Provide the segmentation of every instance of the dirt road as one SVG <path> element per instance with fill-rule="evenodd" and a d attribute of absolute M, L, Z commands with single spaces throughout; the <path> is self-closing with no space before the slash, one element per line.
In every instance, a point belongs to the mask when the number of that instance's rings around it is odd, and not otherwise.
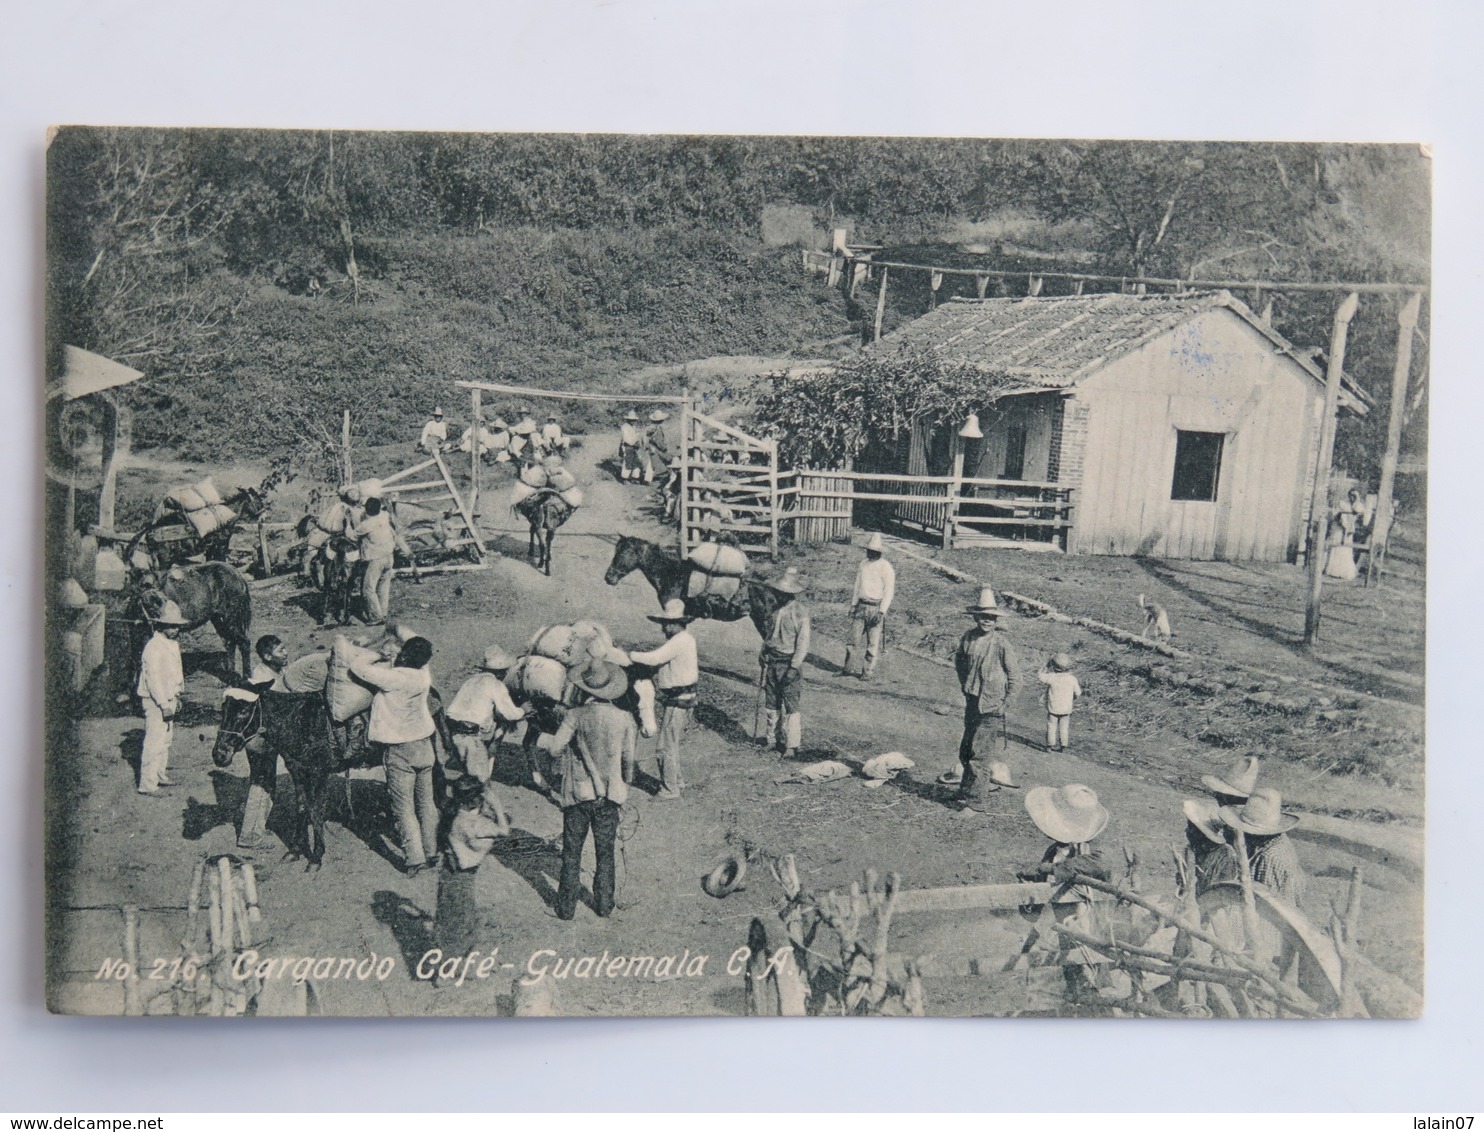
<path fill-rule="evenodd" d="M 754 915 L 769 913 L 781 896 L 761 865 L 749 874 L 747 889 L 721 902 L 703 895 L 698 881 L 733 844 L 795 854 L 807 888 L 846 886 L 868 867 L 899 872 L 908 888 L 1008 880 L 1045 847 L 1014 789 L 992 796 L 989 814 L 962 813 L 932 781 L 955 757 L 960 702 L 949 670 L 899 652 L 890 653 L 872 684 L 840 677 L 839 602 L 851 583 L 843 559 L 824 553 L 815 560 L 829 576 L 805 576 L 824 605 L 806 678 L 803 758 L 858 762 L 888 750 L 904 751 L 918 765 L 878 791 L 853 778 L 824 785 L 774 784 L 789 766 L 752 744 L 758 639 L 750 623 L 696 625 L 702 664 L 702 703 L 685 751 L 686 794 L 680 801 L 657 801 L 646 778 L 633 793 L 621 829 L 618 911 L 606 921 L 582 906 L 574 923 L 559 922 L 552 911 L 559 860 L 560 812 L 523 784 L 523 761 L 512 752 L 497 771 L 517 834 L 480 867 L 475 890 L 487 923 L 482 953 L 499 951 L 488 977 L 438 989 L 415 973 L 429 947 L 439 876 L 400 874 L 376 774 L 352 780 L 350 812 L 338 805 L 323 869 L 314 873 L 273 853 L 257 854 L 269 939 L 262 954 L 281 957 L 394 957 L 396 970 L 385 980 L 321 979 L 324 1010 L 338 1014 L 486 1014 L 510 1011 L 512 980 L 526 969 L 576 957 L 673 956 L 680 975 L 550 980 L 566 1013 L 732 1014 L 742 1011 L 742 979 L 727 968 Z M 188 704 L 172 756 L 173 791 L 158 799 L 136 796 L 128 759 L 137 757 L 143 724 L 113 708 L 83 721 L 75 758 L 52 768 L 53 829 L 57 884 L 53 885 L 54 971 L 69 973 L 62 1001 L 84 1009 L 108 1009 L 110 991 L 91 981 L 102 960 L 118 952 L 117 904 L 161 908 L 182 903 L 195 859 L 233 848 L 233 829 L 246 787 L 244 761 L 217 772 L 209 759 L 221 683 L 209 670 L 217 641 L 207 629 L 187 640 Z M 652 516 L 650 492 L 620 484 L 593 466 L 606 453 L 597 442 L 573 456 L 588 501 L 556 539 L 552 579 L 524 563 L 525 535 L 504 507 L 505 483 L 487 490 L 481 509 L 492 543 L 506 556 L 487 572 L 397 582 L 392 614 L 435 642 L 434 681 L 450 695 L 492 641 L 519 650 L 538 626 L 589 617 L 604 621 L 623 646 L 658 642 L 655 595 L 637 574 L 614 588 L 602 583 L 615 531 L 667 538 Z M 1042 708 L 1028 688 L 1014 704 L 1007 760 L 1023 785 L 1086 782 L 1114 813 L 1102 842 L 1105 859 L 1138 853 L 1147 890 L 1169 890 L 1171 848 L 1183 837 L 1179 803 L 1199 774 L 1225 763 L 1224 755 L 1155 734 L 1102 730 L 1076 718 L 1071 753 L 1041 751 Z M 1397 870 L 1369 864 L 1362 935 L 1367 954 L 1418 987 L 1421 983 L 1421 884 Z M 317 629 L 294 582 L 256 592 L 254 633 L 279 632 L 295 655 L 328 645 L 334 631 Z M 1013 1011 L 1013 993 L 984 979 L 934 979 L 928 985 L 929 1011 L 946 1014 Z M 1300 854 L 1314 881 L 1308 904 L 1327 922 L 1329 902 L 1342 900 L 1354 860 L 1340 850 L 1303 843 Z M 893 929 L 893 950 L 920 954 L 976 928 L 902 918 Z M 144 955 L 175 955 L 180 916 L 167 910 L 145 914 Z M 1034 621 L 1007 617 L 1006 631 L 1030 659 L 1066 645 Z M 926 566 L 899 561 L 905 589 Z M 653 740 L 640 742 L 641 766 L 653 773 Z"/>

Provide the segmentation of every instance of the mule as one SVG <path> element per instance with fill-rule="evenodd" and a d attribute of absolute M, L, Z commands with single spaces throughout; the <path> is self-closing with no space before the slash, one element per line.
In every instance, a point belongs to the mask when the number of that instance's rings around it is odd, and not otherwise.
<path fill-rule="evenodd" d="M 321 867 L 326 847 L 326 812 L 330 777 L 339 767 L 339 758 L 324 694 L 319 692 L 293 693 L 268 690 L 260 695 L 262 732 L 268 748 L 282 758 L 289 772 L 299 799 L 297 822 L 286 859 L 307 859 L 306 871 Z"/>
<path fill-rule="evenodd" d="M 140 590 L 137 600 L 142 622 L 152 622 L 167 597 L 178 605 L 187 623 L 181 631 L 188 632 L 210 622 L 226 646 L 227 668 L 238 673 L 237 658 L 241 658 L 240 674 L 246 676 L 250 665 L 251 592 L 247 582 L 238 571 L 226 563 L 212 562 L 197 565 L 172 567 L 162 574 L 144 573 L 138 579 Z"/>
<path fill-rule="evenodd" d="M 554 533 L 571 517 L 575 509 L 560 498 L 556 491 L 542 490 L 516 505 L 514 509 L 527 520 L 530 530 L 528 557 L 533 559 L 536 568 L 551 577 L 551 550 Z"/>
<path fill-rule="evenodd" d="M 228 559 L 231 549 L 231 539 L 240 521 L 256 521 L 267 511 L 265 495 L 257 488 L 242 486 L 230 495 L 223 497 L 223 503 L 237 511 L 233 520 L 204 536 L 197 536 L 189 523 L 181 513 L 161 505 L 151 520 L 130 541 L 125 548 L 124 559 L 127 563 L 142 545 L 157 569 L 166 569 L 192 558 L 203 558 L 209 562 L 222 562 Z"/>
<path fill-rule="evenodd" d="M 715 595 L 686 596 L 695 566 L 651 542 L 632 536 L 622 535 L 616 542 L 614 555 L 603 578 L 608 585 L 615 586 L 635 570 L 639 571 L 654 590 L 661 606 L 672 600 L 682 600 L 688 617 L 729 622 L 749 616 L 762 639 L 766 640 L 771 632 L 772 620 L 778 606 L 778 594 L 757 579 L 743 578 L 735 599 L 720 599 Z"/>
<path fill-rule="evenodd" d="M 360 558 L 355 541 L 340 536 L 332 536 L 321 555 L 321 596 L 320 626 L 333 616 L 338 624 L 344 626 L 350 623 L 356 596 L 362 588 L 361 581 L 365 572 L 365 564 Z"/>

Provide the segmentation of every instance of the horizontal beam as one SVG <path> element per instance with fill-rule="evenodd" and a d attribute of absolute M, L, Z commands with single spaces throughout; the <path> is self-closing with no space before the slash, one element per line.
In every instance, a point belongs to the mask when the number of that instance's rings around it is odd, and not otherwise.
<path fill-rule="evenodd" d="M 1007 912 L 1050 903 L 1082 903 L 1086 900 L 1073 889 L 1048 883 L 1014 883 L 959 886 L 898 891 L 895 897 L 895 913 L 978 910 Z"/>
<path fill-rule="evenodd" d="M 547 399 L 681 405 L 686 400 L 682 397 L 661 395 L 618 395 L 544 390 L 531 387 L 515 386 L 497 383 L 455 380 L 453 384 L 460 388 Z"/>

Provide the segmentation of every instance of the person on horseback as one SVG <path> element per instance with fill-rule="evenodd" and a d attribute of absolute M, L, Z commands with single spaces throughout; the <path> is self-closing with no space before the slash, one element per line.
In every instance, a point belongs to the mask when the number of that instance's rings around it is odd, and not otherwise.
<path fill-rule="evenodd" d="M 545 422 L 540 432 L 540 445 L 545 452 L 552 453 L 563 453 L 567 451 L 571 442 L 569 437 L 564 434 L 555 412 L 551 412 L 546 415 Z"/>
<path fill-rule="evenodd" d="M 137 792 L 142 795 L 158 795 L 160 787 L 174 785 L 166 775 L 175 722 L 185 681 L 178 638 L 181 629 L 188 623 L 175 601 L 165 599 L 152 621 L 154 632 L 142 651 L 137 691 L 144 711 L 145 729 L 140 758 Z"/>
<path fill-rule="evenodd" d="M 683 786 L 680 759 L 681 742 L 698 700 L 698 667 L 697 644 L 688 627 L 693 619 L 686 615 L 683 600 L 675 599 L 667 602 L 660 615 L 648 615 L 648 619 L 660 625 L 666 640 L 654 650 L 629 653 L 631 662 L 657 668 L 655 684 L 663 709 L 657 745 L 658 766 L 662 786 L 656 797 L 667 800 L 680 799 Z"/>

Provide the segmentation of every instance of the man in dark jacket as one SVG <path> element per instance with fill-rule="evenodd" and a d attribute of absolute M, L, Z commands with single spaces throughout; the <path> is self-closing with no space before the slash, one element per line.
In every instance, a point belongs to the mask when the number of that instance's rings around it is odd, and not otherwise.
<path fill-rule="evenodd" d="M 959 752 L 960 769 L 958 799 L 971 809 L 982 809 L 985 794 L 1000 789 L 992 783 L 982 783 L 974 770 L 975 740 L 985 720 L 998 721 L 1003 736 L 1008 702 L 1022 681 L 1019 657 L 997 629 L 1000 613 L 991 588 L 985 585 L 981 591 L 978 603 L 966 609 L 974 618 L 976 626 L 961 637 L 955 656 L 955 668 L 965 700 L 964 723 Z"/>

